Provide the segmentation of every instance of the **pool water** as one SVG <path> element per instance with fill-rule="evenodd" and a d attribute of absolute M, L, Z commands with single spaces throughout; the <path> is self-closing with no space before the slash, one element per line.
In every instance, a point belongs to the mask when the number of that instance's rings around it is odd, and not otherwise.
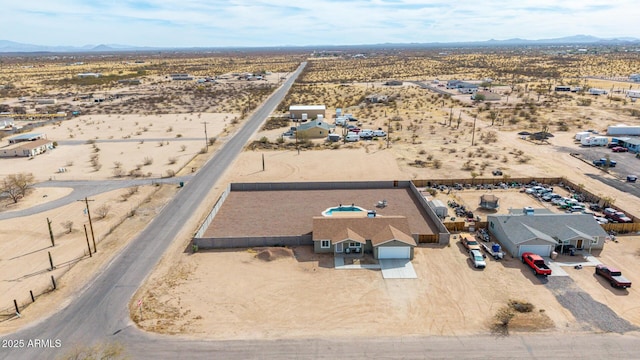
<path fill-rule="evenodd" d="M 367 210 L 358 206 L 351 205 L 347 206 L 342 206 L 341 204 L 341 206 L 329 208 L 322 212 L 323 217 L 324 216 L 331 216 L 335 213 L 349 213 L 362 212 L 366 212 Z"/>

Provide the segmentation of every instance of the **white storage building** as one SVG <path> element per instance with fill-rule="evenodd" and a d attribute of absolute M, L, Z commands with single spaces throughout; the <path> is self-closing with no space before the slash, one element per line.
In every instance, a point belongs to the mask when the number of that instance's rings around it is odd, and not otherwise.
<path fill-rule="evenodd" d="M 607 134 L 612 136 L 627 135 L 633 135 L 640 136 L 640 126 L 630 126 L 624 125 L 620 124 L 622 125 L 617 125 L 609 126 L 607 130 Z"/>

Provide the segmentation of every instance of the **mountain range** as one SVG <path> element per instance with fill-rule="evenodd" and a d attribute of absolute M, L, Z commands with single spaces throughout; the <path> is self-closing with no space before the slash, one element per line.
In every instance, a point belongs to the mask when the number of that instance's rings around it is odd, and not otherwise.
<path fill-rule="evenodd" d="M 497 40 L 493 39 L 485 41 L 457 42 L 404 43 L 383 44 L 344 46 L 338 46 L 343 48 L 354 47 L 386 47 L 390 46 L 405 47 L 439 47 L 462 46 L 506 46 L 529 45 L 577 45 L 581 44 L 590 45 L 613 45 L 636 44 L 640 45 L 640 39 L 630 37 L 608 38 L 600 38 L 588 35 L 576 35 L 574 36 L 546 39 L 530 40 L 517 38 L 502 40 Z M 44 53 L 97 52 L 140 51 L 177 50 L 208 49 L 207 47 L 189 48 L 165 47 L 145 47 L 115 44 L 86 45 L 82 46 L 47 46 L 21 43 L 7 40 L 0 40 L 0 53 Z M 279 46 L 276 48 L 313 48 L 336 47 L 336 45 L 320 45 L 316 46 Z M 236 47 L 246 49 L 248 47 Z M 213 49 L 217 47 L 209 47 Z"/>

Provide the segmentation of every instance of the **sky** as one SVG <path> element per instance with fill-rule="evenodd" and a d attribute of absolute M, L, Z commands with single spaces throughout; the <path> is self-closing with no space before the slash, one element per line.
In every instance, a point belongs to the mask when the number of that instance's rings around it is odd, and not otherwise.
<path fill-rule="evenodd" d="M 507 1 L 485 0 L 188 0 L 1 0 L 0 39 L 32 44 L 53 46 L 58 45 L 76 46 L 106 44 L 122 44 L 138 46 L 167 47 L 232 47 L 377 44 L 382 43 L 415 43 L 499 40 L 518 38 L 535 40 L 584 34 L 603 38 L 626 37 L 640 37 L 640 6 L 635 0 L 515 0 Z"/>

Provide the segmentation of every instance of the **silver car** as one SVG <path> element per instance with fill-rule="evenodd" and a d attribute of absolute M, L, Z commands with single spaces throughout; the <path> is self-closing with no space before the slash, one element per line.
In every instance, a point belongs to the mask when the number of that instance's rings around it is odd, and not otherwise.
<path fill-rule="evenodd" d="M 469 251 L 469 256 L 475 268 L 484 268 L 486 267 L 486 263 L 484 258 L 482 254 L 479 250 L 473 250 Z"/>

